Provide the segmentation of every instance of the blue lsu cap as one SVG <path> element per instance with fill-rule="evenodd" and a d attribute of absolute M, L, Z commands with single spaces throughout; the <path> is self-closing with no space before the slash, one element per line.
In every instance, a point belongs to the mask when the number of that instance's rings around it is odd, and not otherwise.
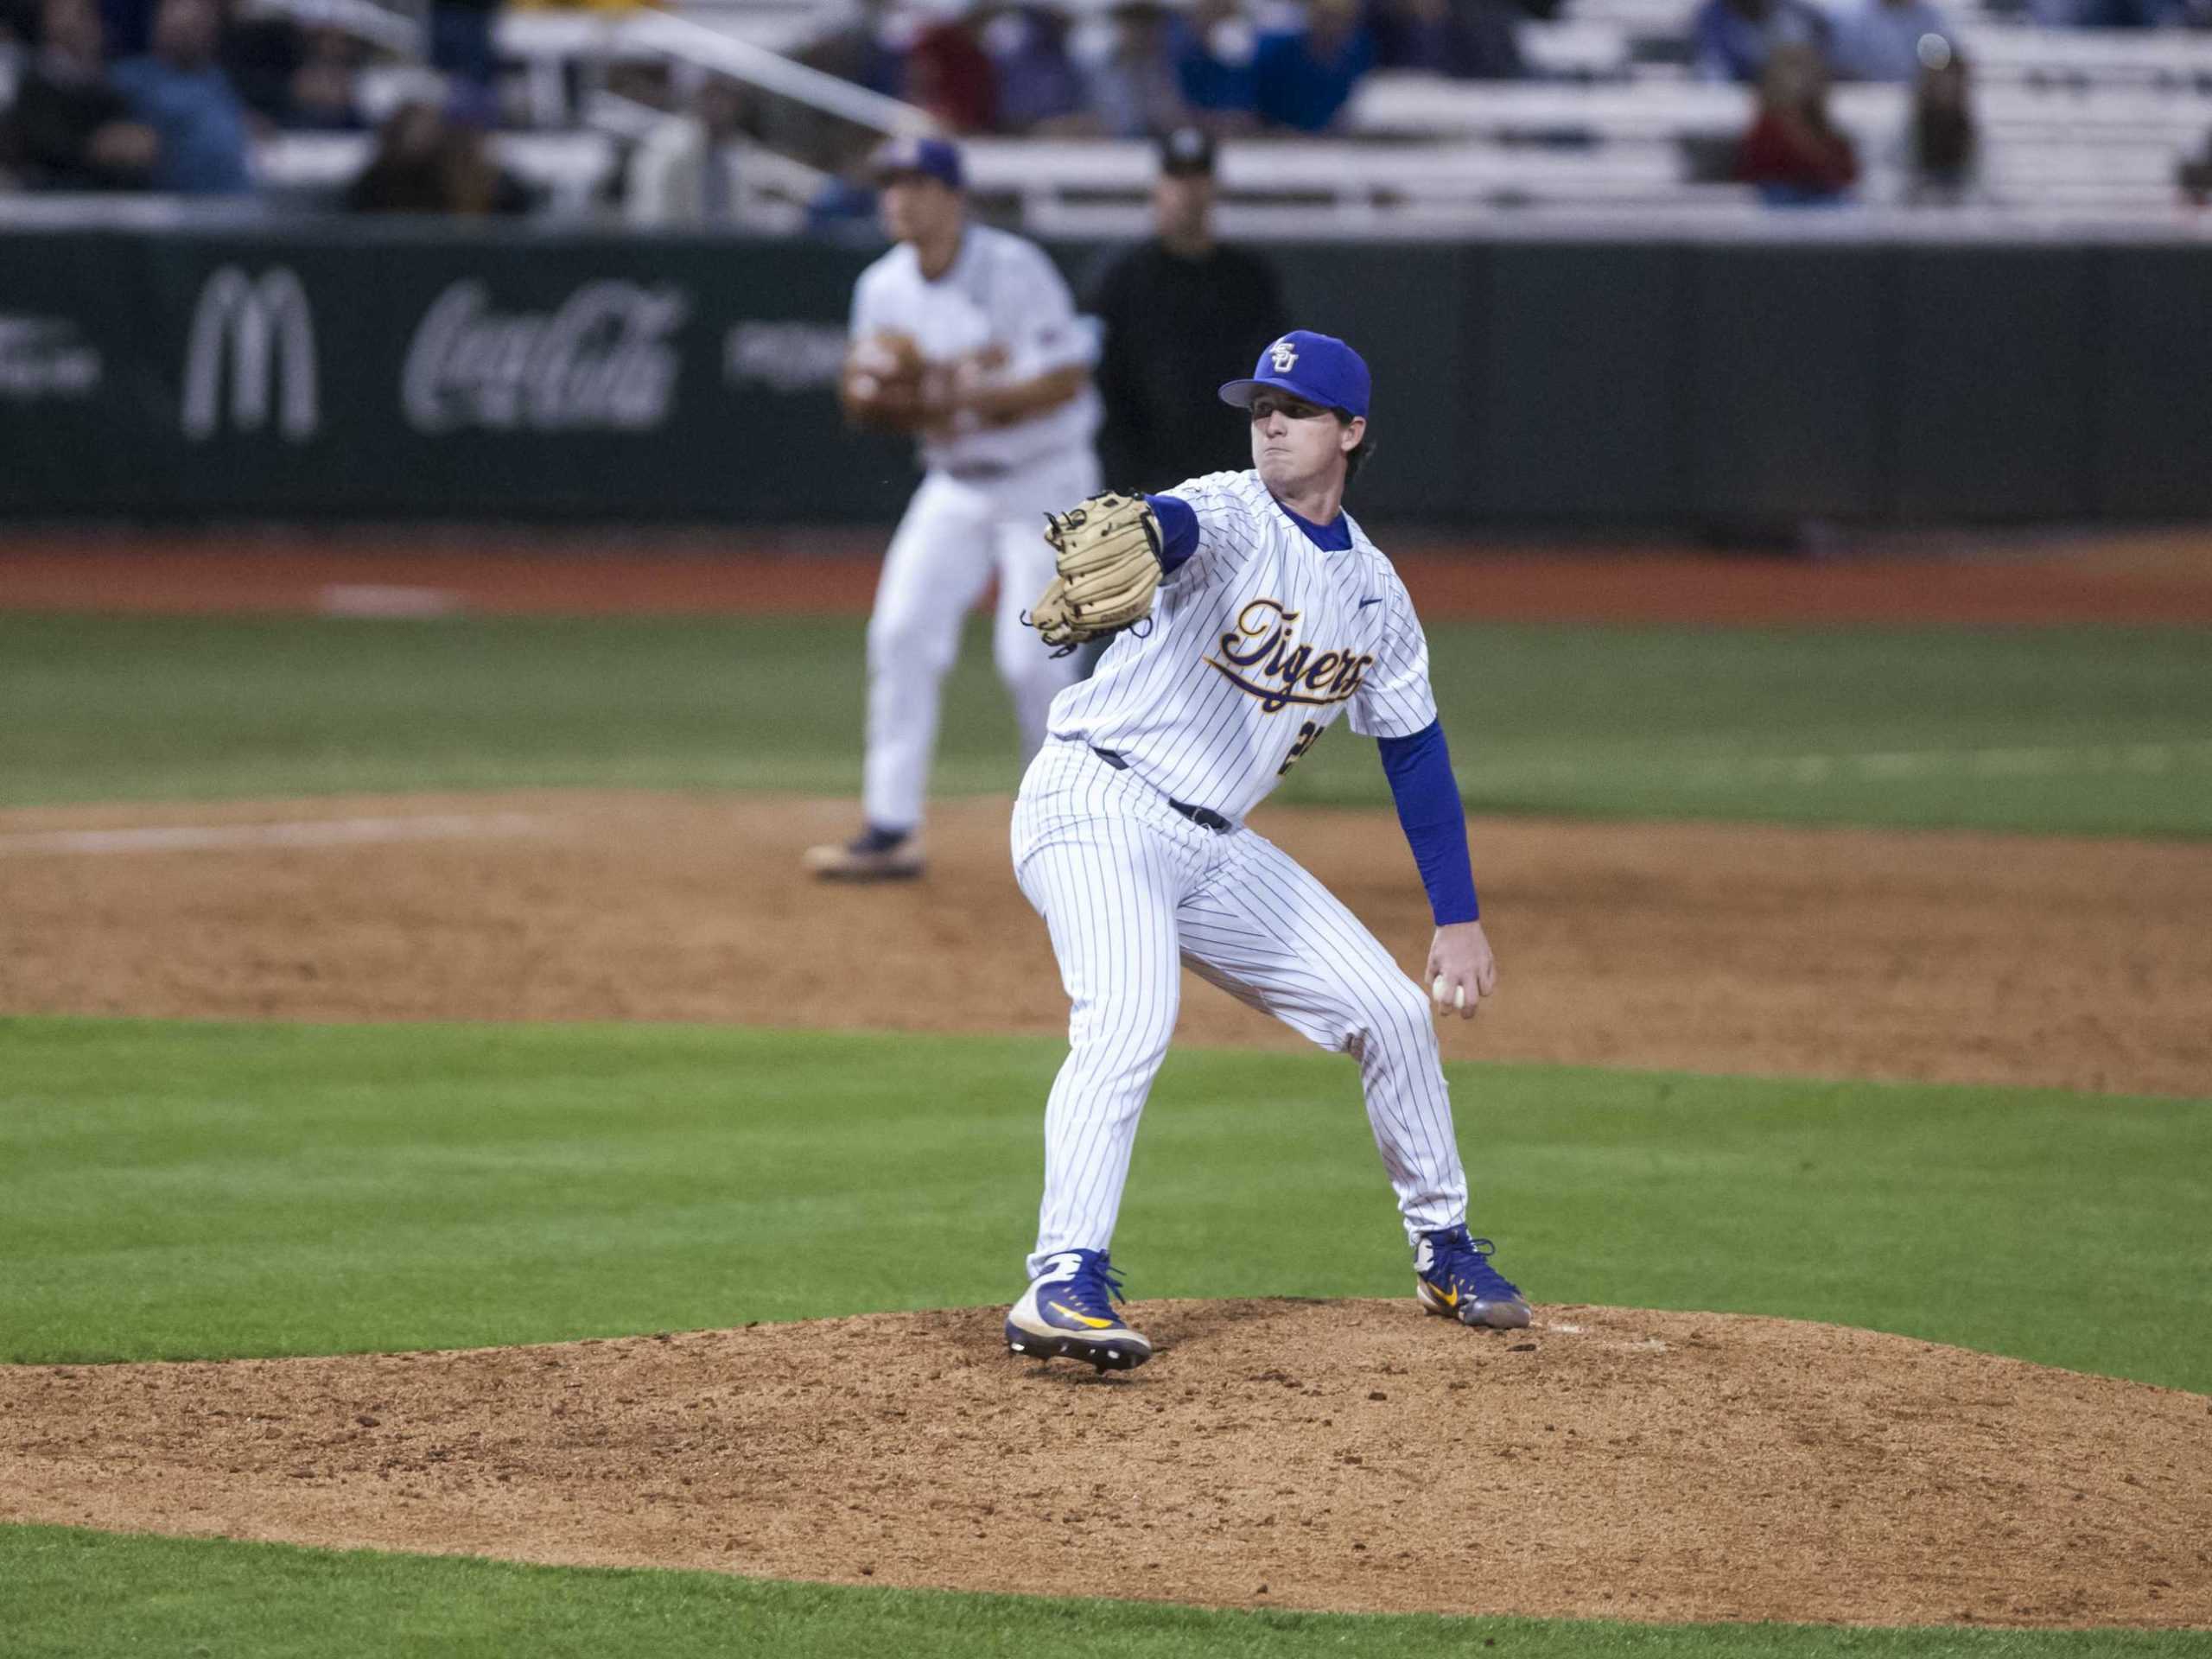
<path fill-rule="evenodd" d="M 869 175 L 879 182 L 899 175 L 932 177 L 955 191 L 964 189 L 964 175 L 961 154 L 954 144 L 944 139 L 909 137 L 893 137 L 877 149 L 869 160 Z"/>
<path fill-rule="evenodd" d="M 1278 390 L 1316 405 L 1363 417 L 1368 415 L 1371 385 L 1369 369 L 1360 355 L 1339 338 L 1300 329 L 1283 335 L 1262 353 L 1251 378 L 1228 381 L 1218 389 L 1223 402 L 1244 408 L 1261 390 Z"/>

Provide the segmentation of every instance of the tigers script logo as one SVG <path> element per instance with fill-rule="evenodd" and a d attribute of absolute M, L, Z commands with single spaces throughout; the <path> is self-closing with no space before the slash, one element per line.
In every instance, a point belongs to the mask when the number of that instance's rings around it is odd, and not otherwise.
<path fill-rule="evenodd" d="M 1287 611 L 1278 601 L 1264 598 L 1250 601 L 1238 614 L 1235 630 L 1219 636 L 1220 656 L 1203 659 L 1239 689 L 1259 698 L 1264 713 L 1273 714 L 1289 705 L 1326 706 L 1348 700 L 1358 693 L 1375 658 L 1338 650 L 1314 652 L 1307 645 L 1294 643 L 1300 612 Z"/>

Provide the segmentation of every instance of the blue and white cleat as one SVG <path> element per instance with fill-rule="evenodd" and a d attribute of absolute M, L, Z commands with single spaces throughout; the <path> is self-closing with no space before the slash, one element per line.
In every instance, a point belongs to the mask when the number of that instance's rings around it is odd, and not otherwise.
<path fill-rule="evenodd" d="M 1100 1370 L 1134 1369 L 1152 1357 L 1152 1344 L 1144 1336 L 1128 1326 L 1113 1310 L 1112 1301 L 1123 1299 L 1119 1278 L 1109 1266 L 1107 1252 L 1081 1249 L 1059 1252 L 1047 1258 L 1045 1269 L 1009 1312 L 1003 1328 L 1010 1351 L 1043 1360 L 1065 1357 L 1089 1363 Z"/>
<path fill-rule="evenodd" d="M 1502 1329 L 1526 1328 L 1531 1322 L 1532 1310 L 1520 1289 L 1489 1265 L 1495 1247 L 1489 1239 L 1471 1237 L 1465 1225 L 1422 1234 L 1415 1252 L 1417 1296 L 1427 1312 L 1471 1325 Z"/>

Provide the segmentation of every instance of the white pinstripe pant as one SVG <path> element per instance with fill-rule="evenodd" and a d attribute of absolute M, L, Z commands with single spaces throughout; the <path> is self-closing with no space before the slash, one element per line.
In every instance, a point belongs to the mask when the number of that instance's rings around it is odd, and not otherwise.
<path fill-rule="evenodd" d="M 1248 829 L 1221 835 L 1192 823 L 1132 772 L 1113 769 L 1080 742 L 1048 741 L 1027 772 L 1014 808 L 1011 839 L 1018 880 L 1047 924 L 1071 1007 L 1069 1052 L 1046 1106 L 1045 1191 L 1030 1277 L 1055 1250 L 1109 1248 L 1143 1103 L 1173 1033 L 1183 965 L 1255 1007 L 1277 1017 L 1324 1048 L 1357 1058 L 1372 1132 L 1398 1199 L 1408 1236 L 1462 1222 L 1468 1200 L 1428 999 L 1351 912 L 1279 848 Z"/>

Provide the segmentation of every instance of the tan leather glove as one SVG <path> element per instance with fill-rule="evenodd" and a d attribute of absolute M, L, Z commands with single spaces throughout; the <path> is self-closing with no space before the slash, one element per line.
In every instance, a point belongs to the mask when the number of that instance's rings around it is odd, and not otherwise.
<path fill-rule="evenodd" d="M 1162 575 L 1161 535 L 1157 517 L 1141 495 L 1109 492 L 1090 498 L 1064 514 L 1049 514 L 1046 538 L 1056 550 L 1057 575 L 1024 620 L 1039 631 L 1046 643 L 1065 651 L 1128 626 L 1148 615 Z"/>

